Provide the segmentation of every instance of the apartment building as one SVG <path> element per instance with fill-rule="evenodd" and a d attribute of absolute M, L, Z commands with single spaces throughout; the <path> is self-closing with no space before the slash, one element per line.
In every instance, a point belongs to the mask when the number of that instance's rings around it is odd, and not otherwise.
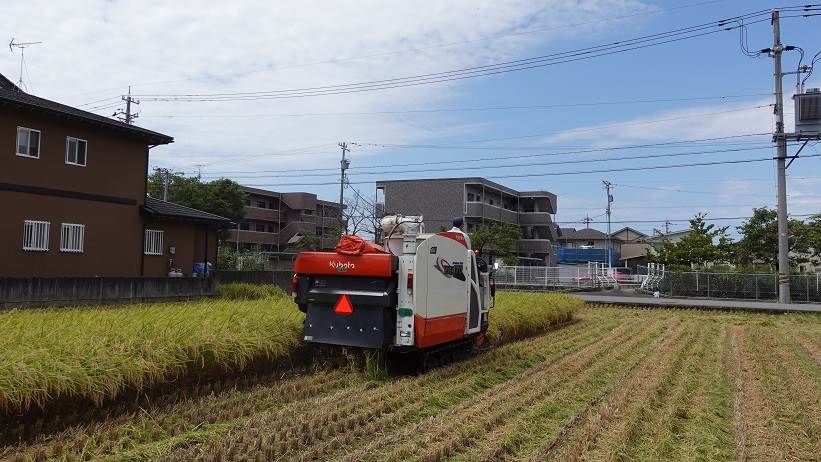
<path fill-rule="evenodd" d="M 318 199 L 315 194 L 303 192 L 293 192 L 283 193 L 248 187 L 241 187 L 246 194 L 245 216 L 228 235 L 227 242 L 243 250 L 260 249 L 267 252 L 284 252 L 289 250 L 289 242 L 296 234 L 320 236 L 320 248 L 325 249 L 335 248 L 338 238 L 321 237 L 332 235 L 333 231 L 344 227 L 341 222 L 339 204 Z"/>
<path fill-rule="evenodd" d="M 399 213 L 409 215 L 423 214 L 426 230 L 434 232 L 451 227 L 453 216 L 465 216 L 466 232 L 473 232 L 481 226 L 493 223 L 508 223 L 521 225 L 523 236 L 517 245 L 516 252 L 523 264 L 540 265 L 551 265 L 555 263 L 553 246 L 557 236 L 557 228 L 551 216 L 557 210 L 557 198 L 555 194 L 545 191 L 518 191 L 480 177 L 376 181 L 378 207 L 383 214 Z"/>
<path fill-rule="evenodd" d="M 112 277 L 165 276 L 171 272 L 191 275 L 195 262 L 216 262 L 216 230 L 231 223 L 225 218 L 146 197 L 146 178 L 150 147 L 174 142 L 172 137 L 27 94 L 0 74 L 0 201 L 3 205 L 0 228 L 0 277 L 50 277 L 89 276 Z"/>

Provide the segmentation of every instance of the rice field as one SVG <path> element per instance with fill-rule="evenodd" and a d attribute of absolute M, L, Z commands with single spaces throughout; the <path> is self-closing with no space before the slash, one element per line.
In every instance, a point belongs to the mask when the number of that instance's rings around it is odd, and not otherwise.
<path fill-rule="evenodd" d="M 39 429 L 23 429 L 20 442 L 8 442 L 0 451 L 0 460 L 159 460 L 163 461 L 294 460 L 374 461 L 611 460 L 818 460 L 821 448 L 821 317 L 809 315 L 773 315 L 674 310 L 646 310 L 588 306 L 578 311 L 574 320 L 530 338 L 501 345 L 460 363 L 419 375 L 376 380 L 357 370 L 337 367 L 298 372 L 253 374 L 157 397 L 152 402 L 87 419 L 60 431 L 49 431 L 51 422 L 33 422 Z"/>
<path fill-rule="evenodd" d="M 212 377 L 220 373 L 242 371 L 253 363 L 270 369 L 271 363 L 284 362 L 288 365 L 305 363 L 301 333 L 304 316 L 279 288 L 246 284 L 230 284 L 220 288 L 222 298 L 191 302 L 140 305 L 127 307 L 44 310 L 20 310 L 0 314 L 0 410 L 0 414 L 42 410 L 65 401 L 96 406 L 125 394 L 135 394 L 155 386 L 203 375 Z M 499 294 L 492 316 L 493 327 L 488 336 L 498 344 L 540 333 L 552 325 L 570 320 L 574 310 L 582 305 L 581 301 L 566 295 L 526 294 Z"/>

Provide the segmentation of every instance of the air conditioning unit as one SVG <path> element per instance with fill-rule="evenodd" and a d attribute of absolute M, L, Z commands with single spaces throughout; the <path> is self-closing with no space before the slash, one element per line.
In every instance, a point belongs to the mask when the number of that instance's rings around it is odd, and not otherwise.
<path fill-rule="evenodd" d="M 812 88 L 794 96 L 795 106 L 795 132 L 802 135 L 818 136 L 821 132 L 821 91 L 817 88 Z"/>

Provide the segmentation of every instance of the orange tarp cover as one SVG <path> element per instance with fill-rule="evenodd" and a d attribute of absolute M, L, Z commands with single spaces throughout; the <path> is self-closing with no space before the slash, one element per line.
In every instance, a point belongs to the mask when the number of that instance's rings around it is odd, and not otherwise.
<path fill-rule="evenodd" d="M 384 253 L 382 246 L 369 242 L 358 236 L 354 235 L 342 235 L 335 249 L 336 253 L 344 255 L 360 255 L 374 253 Z"/>

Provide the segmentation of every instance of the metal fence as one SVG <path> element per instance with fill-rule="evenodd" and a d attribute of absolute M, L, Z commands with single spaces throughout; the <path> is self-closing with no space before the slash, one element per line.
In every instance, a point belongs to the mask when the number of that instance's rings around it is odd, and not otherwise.
<path fill-rule="evenodd" d="M 676 272 L 666 271 L 655 287 L 649 290 L 658 290 L 661 295 L 672 297 L 686 297 L 713 298 L 774 301 L 778 299 L 778 276 L 773 274 L 719 273 L 693 272 Z M 790 275 L 791 297 L 792 302 L 821 302 L 821 273 L 812 275 Z"/>
<path fill-rule="evenodd" d="M 569 267 L 516 266 L 501 266 L 494 274 L 494 279 L 498 287 L 517 290 L 588 289 L 601 287 L 603 281 L 597 272 L 598 265 L 587 265 L 589 266 Z"/>
<path fill-rule="evenodd" d="M 657 292 L 664 297 L 678 297 L 775 301 L 778 297 L 778 275 L 766 273 L 755 274 L 749 273 L 680 272 L 666 270 L 663 265 L 652 265 L 638 268 L 636 274 L 624 268 L 610 268 L 598 263 L 591 263 L 586 266 L 543 267 L 537 266 L 502 266 L 493 275 L 498 287 L 515 290 L 590 290 L 612 288 L 634 289 L 650 293 Z M 790 276 L 792 302 L 821 303 L 821 273 L 815 274 Z"/>

